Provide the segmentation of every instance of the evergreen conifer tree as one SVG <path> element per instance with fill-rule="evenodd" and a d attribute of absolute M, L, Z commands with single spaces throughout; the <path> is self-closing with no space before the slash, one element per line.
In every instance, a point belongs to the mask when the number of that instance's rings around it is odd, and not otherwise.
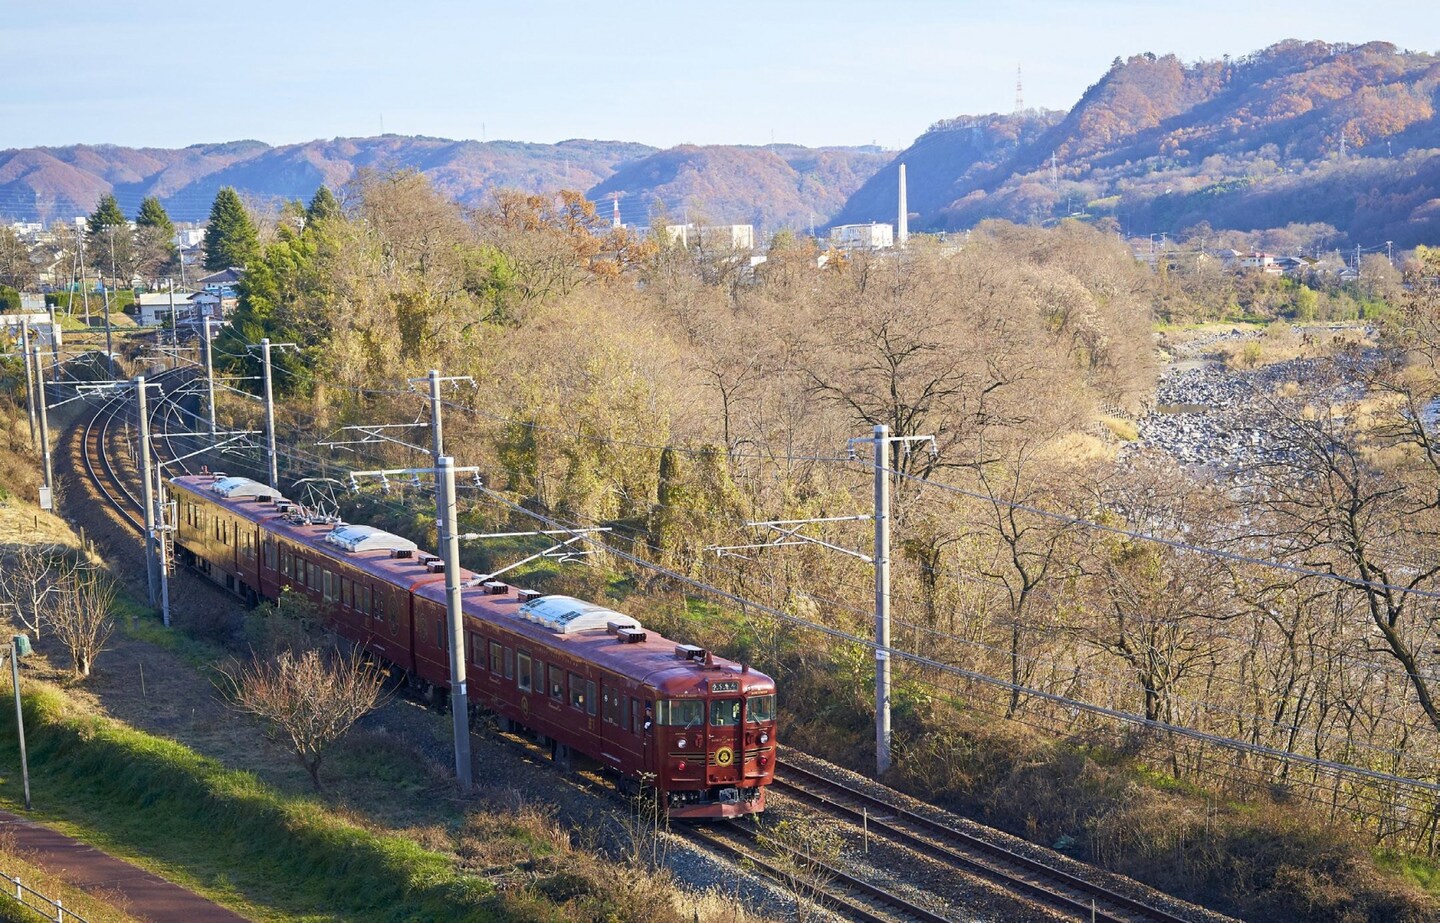
<path fill-rule="evenodd" d="M 94 212 L 88 217 L 87 230 L 89 237 L 89 246 L 93 247 L 100 241 L 106 239 L 109 228 L 127 226 L 127 221 L 120 208 L 117 199 L 113 194 L 108 193 L 102 196 Z"/>
<path fill-rule="evenodd" d="M 231 266 L 243 267 L 259 255 L 258 233 L 236 191 L 231 187 L 224 187 L 218 192 L 211 209 L 204 244 L 205 252 L 204 267 L 212 272 L 223 270 Z"/>
<path fill-rule="evenodd" d="M 87 222 L 87 246 L 89 262 L 105 276 L 111 277 L 117 285 L 127 284 L 134 270 L 135 251 L 133 237 L 127 221 L 114 194 L 103 195 Z"/>
<path fill-rule="evenodd" d="M 341 212 L 339 203 L 326 185 L 321 185 L 314 194 L 306 210 L 307 221 L 339 217 Z"/>
<path fill-rule="evenodd" d="M 158 198 L 150 196 L 142 200 L 136 219 L 136 226 L 142 228 L 149 227 L 161 232 L 166 239 L 173 237 L 175 230 L 174 225 Z"/>
<path fill-rule="evenodd" d="M 179 254 L 174 241 L 175 231 L 174 224 L 157 198 L 152 196 L 143 199 L 136 218 L 137 268 L 145 278 L 154 278 L 177 269 Z"/>

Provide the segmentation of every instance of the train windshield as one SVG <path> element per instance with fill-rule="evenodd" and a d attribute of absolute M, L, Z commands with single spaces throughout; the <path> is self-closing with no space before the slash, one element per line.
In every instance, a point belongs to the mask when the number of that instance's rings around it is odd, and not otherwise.
<path fill-rule="evenodd" d="M 773 721 L 775 717 L 775 706 L 776 698 L 775 694 L 751 696 L 747 701 L 746 710 L 747 722 L 752 723 L 760 723 Z"/>
<path fill-rule="evenodd" d="M 658 723 L 665 726 L 694 727 L 702 724 L 704 720 L 704 700 L 663 700 L 658 703 Z"/>
<path fill-rule="evenodd" d="M 712 726 L 722 727 L 739 725 L 741 715 L 741 699 L 716 699 L 711 702 L 711 713 L 710 722 Z"/>

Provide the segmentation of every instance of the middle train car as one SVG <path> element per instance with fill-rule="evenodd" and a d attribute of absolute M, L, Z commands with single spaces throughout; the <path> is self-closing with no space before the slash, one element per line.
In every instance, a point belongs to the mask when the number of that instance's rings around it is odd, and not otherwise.
<path fill-rule="evenodd" d="M 776 690 L 772 678 L 692 646 L 677 644 L 644 629 L 633 617 L 569 596 L 543 595 L 460 571 L 469 699 L 548 741 L 559 759 L 580 754 L 630 779 L 641 779 L 661 792 L 672 817 L 722 817 L 762 811 L 775 767 Z M 290 502 L 256 481 L 219 475 L 178 476 L 170 482 L 180 505 L 177 553 L 211 579 L 248 599 L 276 599 L 285 588 L 311 599 L 333 629 L 404 671 L 412 682 L 446 691 L 450 677 L 443 564 L 410 541 L 368 526 L 308 522 Z"/>

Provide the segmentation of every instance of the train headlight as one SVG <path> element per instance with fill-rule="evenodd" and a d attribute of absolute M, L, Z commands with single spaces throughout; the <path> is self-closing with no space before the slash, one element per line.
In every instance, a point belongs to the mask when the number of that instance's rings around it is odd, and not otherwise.
<path fill-rule="evenodd" d="M 768 743 L 769 739 L 768 734 L 762 732 L 759 736 L 759 743 L 763 745 Z"/>
<path fill-rule="evenodd" d="M 677 741 L 677 746 L 682 749 L 688 746 L 688 739 L 682 738 Z"/>

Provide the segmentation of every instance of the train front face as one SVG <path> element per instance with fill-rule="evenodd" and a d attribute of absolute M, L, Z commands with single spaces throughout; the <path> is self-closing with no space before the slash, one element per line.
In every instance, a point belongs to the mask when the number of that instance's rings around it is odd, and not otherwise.
<path fill-rule="evenodd" d="M 732 817 L 764 811 L 766 787 L 773 781 L 776 758 L 776 688 L 769 676 L 731 664 L 705 668 L 697 681 L 683 682 L 677 677 L 660 684 L 653 719 L 657 764 L 657 787 L 662 791 L 670 817 L 699 819 Z"/>

